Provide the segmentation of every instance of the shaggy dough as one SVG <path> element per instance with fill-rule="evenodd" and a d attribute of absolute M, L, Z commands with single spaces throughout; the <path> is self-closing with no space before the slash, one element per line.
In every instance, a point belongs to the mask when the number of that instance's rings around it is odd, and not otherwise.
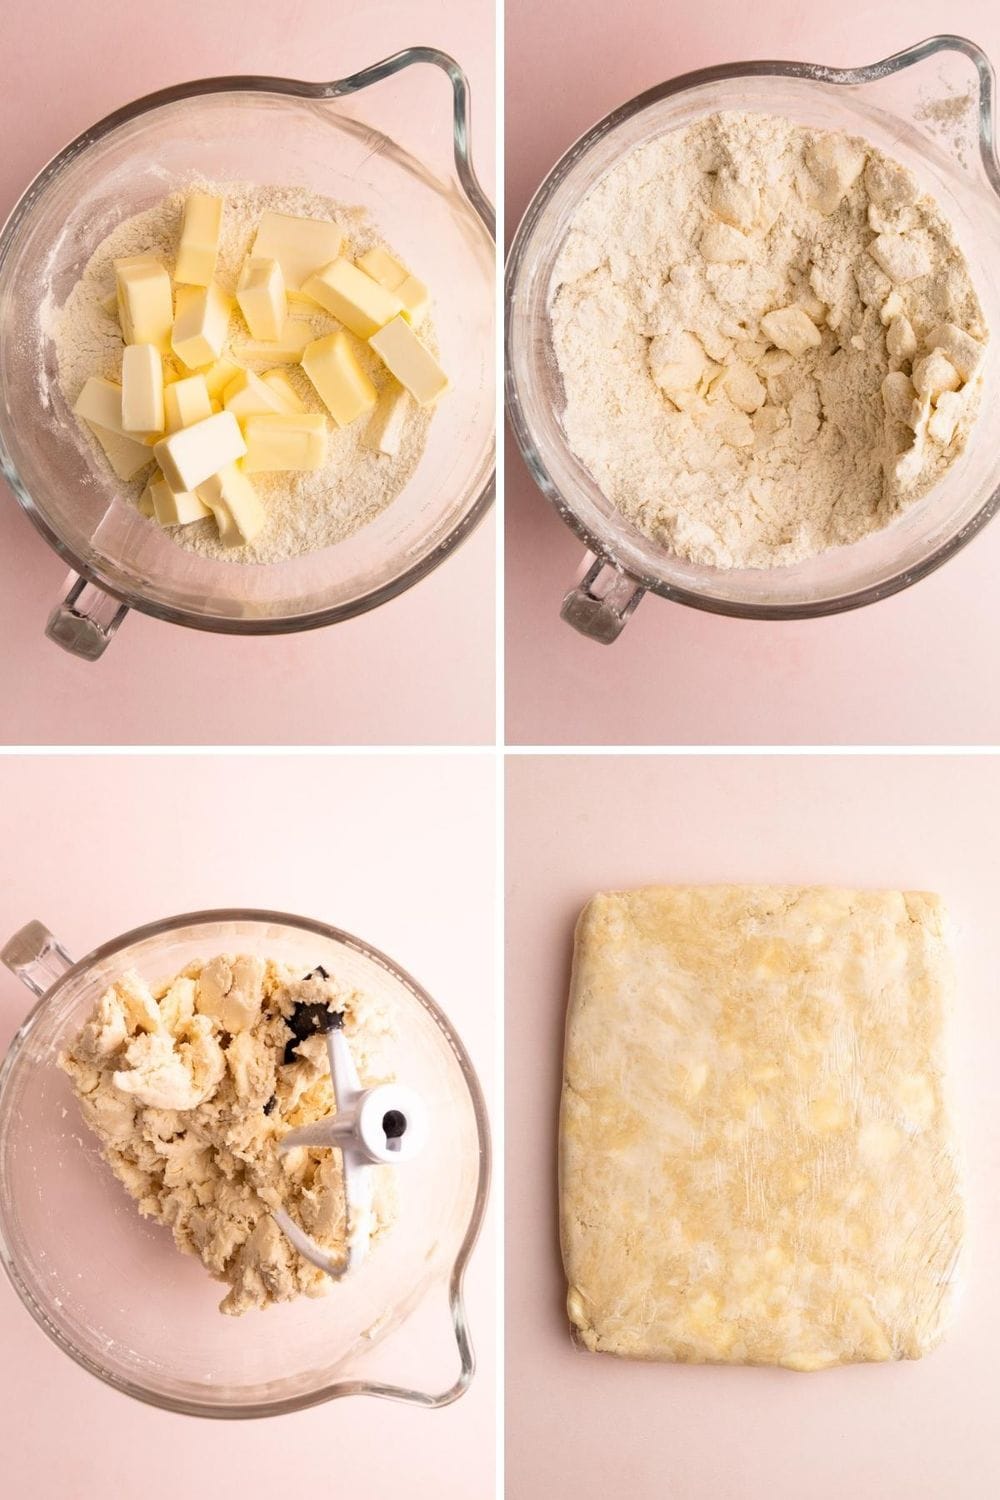
<path fill-rule="evenodd" d="M 85 1121 L 100 1139 L 102 1155 L 145 1215 L 171 1227 L 178 1249 L 199 1256 L 213 1276 L 230 1284 L 219 1309 L 233 1315 L 298 1296 L 323 1296 L 331 1281 L 293 1249 L 268 1212 L 282 1206 L 325 1247 L 342 1252 L 346 1233 L 341 1153 L 300 1147 L 279 1158 L 275 1145 L 288 1130 L 320 1119 L 335 1109 L 324 1036 L 319 1031 L 298 1042 L 289 1021 L 311 1006 L 340 1016 L 361 1076 L 369 1085 L 386 1080 L 378 1071 L 378 1047 L 388 1028 L 384 1016 L 363 993 L 346 990 L 319 969 L 305 979 L 282 966 L 247 955 L 224 955 L 191 965 L 171 981 L 151 988 L 134 970 L 125 973 L 102 995 L 93 1014 L 58 1061 L 74 1083 Z M 372 1233 L 381 1233 L 395 1216 L 391 1170 L 377 1168 Z"/>
<path fill-rule="evenodd" d="M 940 900 L 920 893 L 753 887 L 678 887 L 599 894 L 586 906 L 578 924 L 567 1034 L 561 1126 L 561 1228 L 570 1320 L 585 1347 L 628 1357 L 673 1361 L 775 1364 L 806 1371 L 843 1363 L 919 1357 L 939 1342 L 948 1320 L 964 1220 L 953 1137 L 942 1094 L 944 1010 L 952 982 Z"/>

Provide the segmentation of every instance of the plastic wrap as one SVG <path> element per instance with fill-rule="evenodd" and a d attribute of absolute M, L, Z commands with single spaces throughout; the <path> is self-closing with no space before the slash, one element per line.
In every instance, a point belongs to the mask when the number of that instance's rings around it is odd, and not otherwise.
<path fill-rule="evenodd" d="M 811 1371 L 841 1363 L 921 1357 L 939 1341 L 949 1319 L 964 1218 L 953 1132 L 944 1091 L 944 1020 L 953 980 L 940 899 L 924 893 L 721 886 L 648 889 L 595 895 L 578 922 L 567 1032 L 560 1142 L 561 1229 L 570 1318 L 577 1342 L 591 1350 L 651 1360 L 770 1364 Z"/>

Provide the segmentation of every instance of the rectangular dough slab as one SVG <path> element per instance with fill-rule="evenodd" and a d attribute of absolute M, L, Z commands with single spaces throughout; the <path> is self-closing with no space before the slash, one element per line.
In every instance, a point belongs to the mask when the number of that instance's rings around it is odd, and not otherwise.
<path fill-rule="evenodd" d="M 570 1319 L 578 1342 L 591 1350 L 650 1360 L 766 1364 L 811 1371 L 842 1363 L 919 1357 L 937 1344 L 948 1322 L 964 1217 L 953 1134 L 943 1095 L 943 1023 L 952 983 L 942 904 L 935 895 L 886 891 L 723 886 L 652 888 L 594 896 L 578 922 L 567 1029 L 560 1141 L 561 1230 Z"/>

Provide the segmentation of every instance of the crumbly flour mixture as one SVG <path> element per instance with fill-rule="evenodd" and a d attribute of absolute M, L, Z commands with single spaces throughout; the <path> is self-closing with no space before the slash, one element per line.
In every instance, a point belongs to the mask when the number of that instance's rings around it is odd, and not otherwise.
<path fill-rule="evenodd" d="M 234 294 L 239 273 L 253 242 L 261 216 L 268 211 L 336 220 L 344 230 L 353 256 L 377 246 L 392 251 L 362 208 L 350 207 L 299 188 L 197 181 L 118 225 L 98 246 L 62 309 L 43 308 L 43 327 L 55 341 L 61 386 L 71 408 L 90 375 L 119 380 L 123 344 L 117 316 L 103 305 L 115 290 L 113 259 L 153 252 L 173 271 L 183 202 L 192 188 L 225 198 L 217 280 L 226 293 Z M 378 454 L 367 445 L 365 420 L 340 428 L 330 423 L 328 462 L 315 472 L 254 473 L 253 483 L 269 515 L 266 527 L 250 545 L 223 547 L 211 520 L 173 529 L 170 538 L 182 547 L 229 563 L 273 563 L 334 545 L 375 519 L 402 491 L 417 466 L 426 443 L 432 411 L 412 404 L 397 456 Z M 225 354 L 259 374 L 275 364 L 274 358 L 252 358 L 240 350 L 251 336 L 238 307 L 234 306 Z M 342 326 L 313 302 L 296 299 L 289 308 L 293 317 L 310 321 L 318 338 Z M 309 411 L 325 411 L 311 383 L 297 365 L 281 365 Z M 377 355 L 359 343 L 356 353 L 367 375 L 379 390 L 390 377 Z M 145 474 L 131 483 L 117 482 L 122 497 L 136 503 L 146 482 Z M 421 327 L 421 336 L 434 353 L 437 349 L 430 317 Z M 98 444 L 81 426 L 79 442 Z"/>
<path fill-rule="evenodd" d="M 551 306 L 554 346 L 565 389 L 564 428 L 570 445 L 614 505 L 644 533 L 692 562 L 727 568 L 787 565 L 879 530 L 936 484 L 961 451 L 977 412 L 987 329 L 968 269 L 949 224 L 909 171 L 860 138 L 803 128 L 777 116 L 731 113 L 713 115 L 635 149 L 604 176 L 577 210 L 556 265 Z"/>
<path fill-rule="evenodd" d="M 134 971 L 125 972 L 102 996 L 94 1013 L 59 1060 L 76 1089 L 85 1121 L 100 1139 L 102 1155 L 144 1214 L 171 1228 L 178 1249 L 199 1256 L 213 1277 L 230 1285 L 219 1310 L 233 1315 L 304 1295 L 323 1296 L 331 1281 L 294 1250 L 268 1211 L 282 1207 L 325 1247 L 344 1251 L 346 1231 L 341 1155 L 333 1150 L 297 1148 L 279 1158 L 275 1144 L 290 1128 L 312 1123 L 335 1109 L 324 1035 L 334 1025 L 343 1025 L 363 1081 L 380 1083 L 379 1047 L 389 1028 L 384 1014 L 362 993 L 346 990 L 319 969 L 305 978 L 282 966 L 253 957 L 224 955 L 189 967 L 168 982 L 150 986 Z M 391 1170 L 376 1168 L 372 1233 L 382 1234 L 396 1216 Z"/>

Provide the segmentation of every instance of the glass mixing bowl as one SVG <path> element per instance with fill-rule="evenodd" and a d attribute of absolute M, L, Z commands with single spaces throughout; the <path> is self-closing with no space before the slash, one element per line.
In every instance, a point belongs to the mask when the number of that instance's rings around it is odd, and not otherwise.
<path fill-rule="evenodd" d="M 264 911 L 222 910 L 189 914 L 147 925 L 110 941 L 75 964 L 41 923 L 31 923 L 6 944 L 2 960 L 41 998 L 16 1034 L 0 1073 L 0 1255 L 17 1292 L 43 1330 L 81 1365 L 116 1388 L 156 1405 L 198 1415 L 245 1418 L 282 1413 L 348 1394 L 371 1394 L 436 1408 L 457 1399 L 471 1380 L 474 1362 L 462 1299 L 462 1277 L 482 1220 L 489 1181 L 489 1135 L 484 1101 L 472 1064 L 449 1022 L 428 994 L 386 956 L 350 935 L 309 919 Z M 177 1253 L 169 1230 L 144 1220 L 99 1155 L 57 1056 L 114 977 L 131 965 L 152 980 L 169 977 L 193 959 L 233 950 L 273 957 L 308 971 L 320 964 L 348 985 L 362 988 L 386 1006 L 395 1034 L 386 1052 L 398 1079 L 422 1094 L 429 1116 L 428 1142 L 418 1157 L 397 1169 L 398 1220 L 357 1269 L 318 1300 L 304 1298 L 232 1319 L 217 1311 L 222 1289 L 194 1258 Z M 440 1337 L 447 1325 L 457 1341 L 461 1368 L 455 1378 L 452 1340 Z"/>
<path fill-rule="evenodd" d="M 60 152 L 27 189 L 0 236 L 0 463 L 17 499 L 39 530 L 80 577 L 49 621 L 49 635 L 68 649 L 91 659 L 100 655 L 129 606 L 177 624 L 238 634 L 286 632 L 335 623 L 388 600 L 426 575 L 470 533 L 492 502 L 495 422 L 493 212 L 474 174 L 469 145 L 469 91 L 464 75 L 452 59 L 432 49 L 415 47 L 341 81 L 322 83 L 255 77 L 211 78 L 150 95 L 104 119 Z M 433 318 L 453 387 L 435 415 L 423 459 L 402 494 L 376 520 L 336 546 L 276 565 L 240 565 L 205 559 L 178 547 L 116 496 L 116 480 L 97 465 L 58 385 L 54 348 L 41 326 L 42 304 L 62 305 L 98 243 L 119 223 L 197 177 L 301 186 L 370 211 L 384 235 L 436 290 Z M 450 118 L 426 93 L 427 67 L 445 71 L 454 92 Z"/>
<path fill-rule="evenodd" d="M 744 618 L 787 619 L 832 614 L 882 599 L 925 576 L 968 542 L 1000 508 L 1000 376 L 995 351 L 987 361 L 982 409 L 965 452 L 930 493 L 881 532 L 799 564 L 766 570 L 722 570 L 686 562 L 645 536 L 614 509 L 568 446 L 560 422 L 565 398 L 550 339 L 549 305 L 554 265 L 578 204 L 602 176 L 633 148 L 707 114 L 726 109 L 777 114 L 804 124 L 859 134 L 911 168 L 954 224 L 996 344 L 1000 337 L 1000 288 L 997 271 L 1000 236 L 1000 171 L 992 137 L 993 70 L 983 52 L 968 40 L 943 35 L 869 67 L 843 70 L 808 64 L 763 61 L 712 68 L 683 76 L 640 95 L 604 118 L 572 146 L 547 177 L 529 206 L 512 245 L 507 272 L 507 405 L 511 424 L 534 481 L 589 549 L 582 581 L 564 597 L 563 619 L 605 644 L 615 639 L 646 591 L 702 609 Z M 927 97 L 961 100 L 964 89 L 974 124 L 971 149 L 949 149 L 930 127 Z"/>

